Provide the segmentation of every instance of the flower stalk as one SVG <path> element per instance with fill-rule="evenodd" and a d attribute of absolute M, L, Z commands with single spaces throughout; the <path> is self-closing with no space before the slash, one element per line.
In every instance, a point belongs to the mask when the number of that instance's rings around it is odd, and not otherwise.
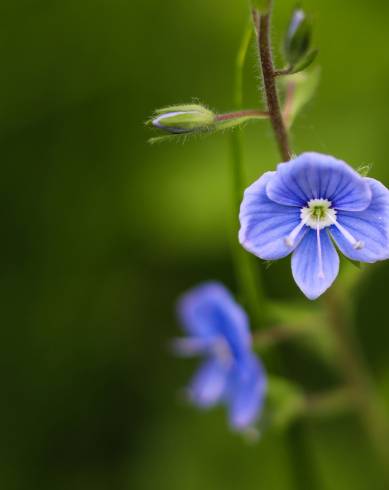
<path fill-rule="evenodd" d="M 216 115 L 215 118 L 216 121 L 222 121 L 238 119 L 243 118 L 257 118 L 261 119 L 265 118 L 269 116 L 267 112 L 254 109 L 250 109 L 246 110 L 242 110 L 228 113 L 220 114 Z"/>
<path fill-rule="evenodd" d="M 291 154 L 287 130 L 282 115 L 277 91 L 276 82 L 277 72 L 274 67 L 273 63 L 270 36 L 271 8 L 271 4 L 266 12 L 260 12 L 254 8 L 253 13 L 253 18 L 258 40 L 258 45 L 263 82 L 268 112 L 280 153 L 284 161 L 290 160 Z"/>

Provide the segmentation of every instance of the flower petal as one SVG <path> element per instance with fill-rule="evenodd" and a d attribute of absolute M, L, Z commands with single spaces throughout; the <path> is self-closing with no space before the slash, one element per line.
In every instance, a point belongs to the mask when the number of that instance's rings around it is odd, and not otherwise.
<path fill-rule="evenodd" d="M 367 178 L 366 179 L 372 191 L 372 200 L 370 205 L 366 210 L 359 212 L 348 212 L 342 211 L 337 214 L 337 221 L 358 240 L 363 242 L 364 246 L 360 249 L 356 249 L 347 241 L 339 230 L 334 226 L 331 227 L 331 233 L 337 245 L 344 255 L 353 260 L 371 263 L 389 258 L 389 190 L 383 185 L 375 179 Z"/>
<path fill-rule="evenodd" d="M 318 250 L 317 231 L 311 229 L 306 235 L 294 252 L 292 256 L 292 270 L 293 276 L 298 286 L 307 297 L 312 300 L 320 296 L 325 290 L 329 288 L 337 276 L 339 268 L 339 258 L 334 246 L 331 241 L 326 230 L 321 230 L 320 235 L 324 278 L 320 273 L 320 263 Z"/>
<path fill-rule="evenodd" d="M 226 392 L 227 402 L 229 409 L 229 417 L 231 426 L 237 430 L 242 430 L 253 424 L 260 414 L 264 401 L 267 384 L 266 374 L 260 361 L 253 355 L 246 360 L 245 365 L 239 365 L 232 374 Z"/>
<path fill-rule="evenodd" d="M 223 395 L 226 384 L 229 369 L 217 361 L 213 359 L 203 363 L 195 375 L 189 387 L 189 396 L 192 402 L 196 405 L 203 408 L 211 407 L 219 402 Z"/>
<path fill-rule="evenodd" d="M 235 301 L 231 294 L 222 284 L 214 282 L 209 282 L 201 285 L 191 290 L 187 293 L 183 295 L 178 304 L 178 314 L 182 324 L 188 333 L 192 336 L 197 336 L 218 342 L 222 340 L 226 342 L 232 354 L 236 357 L 243 356 L 247 350 L 251 348 L 251 337 L 248 324 L 248 319 L 246 314 L 242 307 Z"/>
<path fill-rule="evenodd" d="M 309 200 L 322 198 L 331 201 L 333 207 L 340 210 L 359 211 L 367 208 L 371 200 L 371 193 L 370 188 L 365 179 L 344 162 L 333 157 L 313 152 L 300 154 L 296 159 L 278 165 L 276 174 L 267 185 L 267 194 L 270 199 L 282 205 L 295 206 L 301 207 L 306 205 Z"/>
<path fill-rule="evenodd" d="M 239 241 L 245 249 L 257 256 L 265 260 L 275 260 L 286 256 L 292 251 L 304 235 L 306 228 L 301 230 L 294 242 L 294 246 L 288 246 L 285 241 L 289 234 L 298 226 L 301 221 L 300 216 L 300 210 L 290 206 L 284 206 L 271 201 L 266 194 L 266 187 L 276 176 L 276 172 L 268 172 L 246 189 L 240 210 L 240 222 L 241 226 L 239 234 Z"/>

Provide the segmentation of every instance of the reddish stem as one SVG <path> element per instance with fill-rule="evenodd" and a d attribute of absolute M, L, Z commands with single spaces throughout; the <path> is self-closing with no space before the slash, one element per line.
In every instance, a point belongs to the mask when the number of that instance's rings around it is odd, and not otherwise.
<path fill-rule="evenodd" d="M 233 112 L 222 114 L 216 115 L 216 121 L 230 120 L 242 117 L 251 116 L 267 117 L 270 115 L 266 112 L 253 109 L 249 109 L 251 110 L 245 110 Z"/>
<path fill-rule="evenodd" d="M 265 13 L 260 13 L 254 9 L 253 13 L 253 17 L 257 34 L 261 67 L 265 92 L 269 115 L 273 129 L 278 145 L 280 153 L 284 161 L 288 161 L 291 157 L 291 153 L 289 145 L 288 136 L 282 116 L 279 102 L 275 80 L 276 76 L 273 63 L 270 39 L 270 9 Z"/>

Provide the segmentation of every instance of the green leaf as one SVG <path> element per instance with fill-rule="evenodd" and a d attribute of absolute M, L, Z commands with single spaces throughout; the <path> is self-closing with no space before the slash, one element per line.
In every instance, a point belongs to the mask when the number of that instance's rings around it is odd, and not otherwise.
<path fill-rule="evenodd" d="M 293 66 L 292 71 L 291 69 L 290 74 L 295 74 L 300 72 L 304 70 L 310 66 L 316 58 L 318 54 L 318 49 L 317 49 L 310 51 L 300 62 Z"/>
<path fill-rule="evenodd" d="M 314 95 L 319 82 L 320 74 L 320 67 L 316 67 L 308 71 L 282 77 L 279 80 L 289 97 L 284 109 L 284 115 L 287 127 L 291 127 L 296 117 L 303 108 L 311 99 Z"/>

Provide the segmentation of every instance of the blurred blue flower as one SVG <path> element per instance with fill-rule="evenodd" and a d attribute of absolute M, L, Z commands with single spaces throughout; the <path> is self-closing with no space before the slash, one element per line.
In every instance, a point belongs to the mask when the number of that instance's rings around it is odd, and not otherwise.
<path fill-rule="evenodd" d="M 312 152 L 303 154 L 291 161 L 279 164 L 276 171 L 268 172 L 246 189 L 240 211 L 241 228 L 239 235 L 240 242 L 248 251 L 265 260 L 275 260 L 286 256 L 292 252 L 292 271 L 295 281 L 306 296 L 310 299 L 316 299 L 332 284 L 338 274 L 339 264 L 339 257 L 333 242 L 344 255 L 355 261 L 371 263 L 389 258 L 389 190 L 375 179 L 363 177 L 344 162 L 327 155 Z"/>
<path fill-rule="evenodd" d="M 188 390 L 191 401 L 199 407 L 206 408 L 222 403 L 228 407 L 230 425 L 236 430 L 244 430 L 253 424 L 259 415 L 263 405 L 266 388 L 266 376 L 262 365 L 251 349 L 251 338 L 247 316 L 243 309 L 237 304 L 231 294 L 222 284 L 210 282 L 201 285 L 184 294 L 178 305 L 178 315 L 188 337 L 175 340 L 176 352 L 184 356 L 202 355 L 205 359 L 191 382 Z"/>

